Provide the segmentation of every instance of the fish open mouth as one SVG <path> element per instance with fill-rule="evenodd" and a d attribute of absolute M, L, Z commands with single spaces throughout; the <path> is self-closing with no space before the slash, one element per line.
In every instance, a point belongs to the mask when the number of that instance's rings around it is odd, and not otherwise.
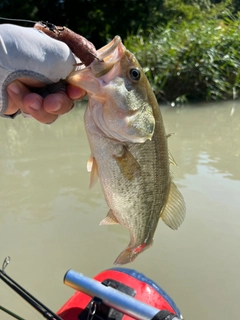
<path fill-rule="evenodd" d="M 103 47 L 98 50 L 98 54 L 99 54 L 98 58 L 101 60 L 107 61 L 113 53 L 116 48 L 117 48 L 120 43 L 122 43 L 121 38 L 119 36 L 115 36 L 113 40 L 109 43 Z"/>
<path fill-rule="evenodd" d="M 121 59 L 125 53 L 126 49 L 122 43 L 121 39 L 119 36 L 115 36 L 113 40 L 105 46 L 98 50 L 98 58 L 99 60 L 92 63 L 91 67 L 94 74 L 96 78 L 99 78 L 108 73 L 114 66 Z"/>

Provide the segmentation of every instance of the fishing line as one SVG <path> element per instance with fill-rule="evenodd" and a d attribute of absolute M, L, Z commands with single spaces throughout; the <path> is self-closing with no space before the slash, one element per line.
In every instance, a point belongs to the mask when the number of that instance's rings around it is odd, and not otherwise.
<path fill-rule="evenodd" d="M 8 18 L 0 17 L 0 20 L 15 21 L 21 22 L 34 23 L 34 24 L 38 22 L 39 21 L 26 20 L 22 19 L 18 19 Z"/>
<path fill-rule="evenodd" d="M 59 31 L 63 31 L 62 30 L 58 30 L 58 29 L 54 24 L 47 21 L 36 21 L 30 20 L 18 19 L 8 18 L 0 17 L 0 20 L 14 21 L 19 22 L 23 22 L 32 23 L 34 24 L 39 23 L 50 30 L 53 31 L 56 29 Z"/>

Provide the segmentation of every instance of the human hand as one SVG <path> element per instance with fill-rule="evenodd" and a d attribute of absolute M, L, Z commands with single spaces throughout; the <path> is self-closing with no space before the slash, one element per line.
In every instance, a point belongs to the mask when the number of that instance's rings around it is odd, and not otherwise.
<path fill-rule="evenodd" d="M 80 88 L 70 85 L 66 86 L 66 91 L 61 91 L 54 93 L 49 94 L 44 98 L 39 94 L 30 91 L 25 79 L 21 81 L 16 80 L 11 83 L 7 88 L 8 98 L 8 106 L 5 112 L 5 115 L 11 115 L 16 114 L 20 109 L 24 116 L 29 115 L 37 120 L 42 123 L 49 124 L 53 122 L 57 119 L 59 115 L 62 115 L 68 112 L 73 108 L 74 104 L 74 100 L 80 100 L 86 95 L 85 91 Z M 36 86 L 39 87 L 46 86 L 42 83 L 36 81 Z"/>
<path fill-rule="evenodd" d="M 61 86 L 62 82 L 69 74 L 69 73 L 75 69 L 76 59 L 66 44 L 48 37 L 43 33 L 33 28 L 25 28 L 13 25 L 0 25 L 0 35 L 2 39 L 0 46 L 0 85 L 2 88 L 2 95 L 0 94 L 0 115 L 10 116 L 20 111 L 33 117 L 39 121 L 45 123 L 51 123 L 60 115 L 69 111 L 73 105 L 73 100 L 81 99 L 86 94 L 82 89 L 69 85 L 65 85 Z M 43 97 L 36 92 L 36 88 L 42 88 L 41 90 L 51 88 Z"/>

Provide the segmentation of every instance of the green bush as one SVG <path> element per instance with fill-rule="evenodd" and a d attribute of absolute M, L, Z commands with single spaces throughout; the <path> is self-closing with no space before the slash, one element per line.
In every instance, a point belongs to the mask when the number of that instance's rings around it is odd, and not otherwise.
<path fill-rule="evenodd" d="M 206 101 L 236 98 L 239 94 L 240 86 L 240 64 L 239 55 L 240 41 L 239 32 L 240 21 L 239 17 L 233 18 L 226 10 L 217 15 L 216 11 L 209 12 L 204 14 L 199 11 L 201 9 L 196 9 L 199 15 L 195 15 L 195 19 L 188 19 L 172 21 L 165 27 L 161 26 L 156 28 L 147 35 L 141 32 L 134 36 L 130 36 L 125 40 L 125 44 L 130 51 L 134 52 L 144 69 L 153 87 L 158 99 L 162 99 L 171 102 L 176 101 L 182 102 L 188 100 Z"/>
<path fill-rule="evenodd" d="M 200 100 L 207 101 L 234 98 L 239 95 L 239 50 L 240 46 L 239 27 L 239 17 L 237 13 L 240 8 L 240 0 L 113 0 L 109 1 L 95 0 L 67 0 L 63 1 L 55 0 L 51 1 L 45 0 L 36 1 L 32 0 L 21 1 L 17 0 L 2 0 L 0 4 L 1 16 L 11 18 L 49 21 L 57 25 L 64 25 L 90 39 L 98 49 L 117 34 L 123 38 L 125 44 L 131 51 L 135 52 L 146 72 L 158 97 L 169 101 Z M 23 25 L 24 23 L 17 21 L 15 23 Z M 0 23 L 6 23 L 2 19 Z M 232 12 L 233 17 L 228 12 Z"/>

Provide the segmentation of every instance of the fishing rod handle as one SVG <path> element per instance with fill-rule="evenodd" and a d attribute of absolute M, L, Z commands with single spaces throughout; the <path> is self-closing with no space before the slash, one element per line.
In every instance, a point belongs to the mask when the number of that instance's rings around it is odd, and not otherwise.
<path fill-rule="evenodd" d="M 87 277 L 82 274 L 77 272 L 73 270 L 69 270 L 64 277 L 64 283 L 70 287 L 74 289 L 82 292 L 92 297 L 97 297 L 101 299 L 104 304 L 138 320 L 149 320 L 153 319 L 155 315 L 159 313 L 160 310 L 156 308 L 142 302 L 134 298 L 111 287 L 106 286 L 95 280 Z"/>

